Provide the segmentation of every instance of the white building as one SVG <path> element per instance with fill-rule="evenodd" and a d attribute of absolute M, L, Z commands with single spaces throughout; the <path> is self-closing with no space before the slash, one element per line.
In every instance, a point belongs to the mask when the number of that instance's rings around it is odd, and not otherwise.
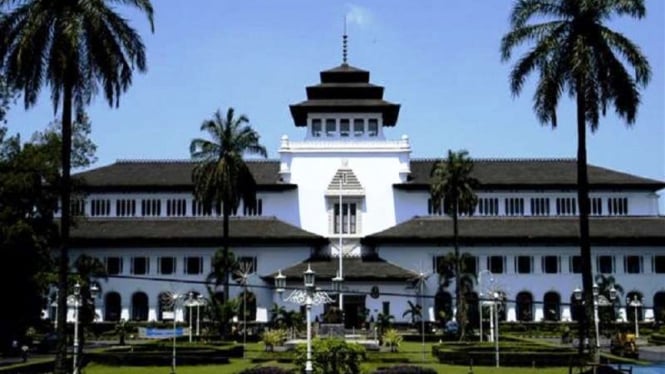
<path fill-rule="evenodd" d="M 453 250 L 451 218 L 434 214 L 429 196 L 429 174 L 435 159 L 412 159 L 409 139 L 386 140 L 383 129 L 397 124 L 399 106 L 383 100 L 383 87 L 369 83 L 369 72 L 345 65 L 321 72 L 321 83 L 307 87 L 307 100 L 290 107 L 294 122 L 303 132 L 303 139 L 282 138 L 278 160 L 248 161 L 259 187 L 257 206 L 239 208 L 230 223 L 231 249 L 240 260 L 253 266 L 248 288 L 256 295 L 258 308 L 269 309 L 273 303 L 298 308 L 281 300 L 271 287 L 278 269 L 288 276 L 289 286 L 298 287 L 308 263 L 317 274 L 318 285 L 326 289 L 339 270 L 339 256 L 343 254 L 344 308 L 347 326 L 357 325 L 366 310 L 375 318 L 378 313 L 391 313 L 400 322 L 410 302 L 425 304 L 426 318 L 435 318 L 440 308 L 449 308 L 455 285 L 441 288 L 434 267 L 438 258 Z M 83 253 L 103 259 L 110 277 L 100 282 L 103 293 L 97 305 L 102 320 L 159 320 L 173 318 L 160 304 L 160 294 L 171 291 L 207 294 L 204 282 L 210 271 L 212 254 L 221 246 L 222 225 L 220 216 L 205 214 L 192 196 L 192 161 L 121 161 L 76 175 L 85 182 L 86 198 L 74 202 L 80 215 L 72 232 L 72 259 Z M 475 160 L 474 176 L 481 182 L 475 215 L 460 217 L 461 252 L 472 255 L 469 265 L 474 273 L 491 270 L 496 285 L 506 293 L 506 320 L 569 320 L 573 317 L 569 305 L 574 288 L 580 286 L 575 160 L 553 159 L 516 159 L 512 160 Z M 591 235 L 595 274 L 612 275 L 625 291 L 623 297 L 639 294 L 645 305 L 641 318 L 665 318 L 665 217 L 659 216 L 657 191 L 665 187 L 665 183 L 589 165 L 592 204 Z M 423 286 L 424 297 L 420 298 L 413 279 L 420 273 L 430 275 Z M 238 295 L 243 289 L 232 286 L 230 296 Z M 314 307 L 314 316 L 323 313 L 324 306 Z M 176 318 L 183 318 L 182 310 L 177 309 Z"/>

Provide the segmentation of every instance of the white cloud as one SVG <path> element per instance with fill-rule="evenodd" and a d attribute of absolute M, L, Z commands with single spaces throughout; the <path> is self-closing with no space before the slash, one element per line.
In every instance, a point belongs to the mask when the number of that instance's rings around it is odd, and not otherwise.
<path fill-rule="evenodd" d="M 346 21 L 348 26 L 355 25 L 362 27 L 367 26 L 372 22 L 372 15 L 370 11 L 366 8 L 353 4 L 346 4 L 347 9 L 346 16 Z"/>

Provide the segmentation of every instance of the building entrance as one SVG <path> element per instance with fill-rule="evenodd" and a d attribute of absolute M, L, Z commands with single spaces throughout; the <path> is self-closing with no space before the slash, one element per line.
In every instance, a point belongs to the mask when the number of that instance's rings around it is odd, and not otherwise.
<path fill-rule="evenodd" d="M 365 305 L 365 295 L 347 295 L 345 294 L 343 298 L 344 322 L 345 328 L 349 329 L 354 328 L 358 329 L 363 327 L 367 317 L 367 311 Z"/>

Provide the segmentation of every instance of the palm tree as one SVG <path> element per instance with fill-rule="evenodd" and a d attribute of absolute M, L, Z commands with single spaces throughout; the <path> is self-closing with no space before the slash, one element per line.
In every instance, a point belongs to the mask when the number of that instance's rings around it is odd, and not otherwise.
<path fill-rule="evenodd" d="M 116 11 L 114 5 L 129 5 L 145 13 L 153 31 L 153 9 L 150 0 L 63 1 L 21 0 L 0 0 L 0 10 L 6 12 L 0 19 L 0 74 L 4 75 L 10 87 L 15 87 L 22 92 L 26 109 L 36 104 L 42 86 L 49 86 L 55 110 L 62 103 L 62 132 L 61 157 L 62 166 L 59 275 L 58 286 L 60 290 L 67 290 L 68 250 L 70 219 L 70 177 L 72 114 L 74 108 L 81 109 L 89 103 L 99 87 L 110 105 L 119 106 L 119 96 L 128 89 L 132 82 L 132 72 L 135 67 L 142 73 L 146 70 L 145 48 L 140 36 Z M 58 335 L 65 336 L 66 292 L 60 292 L 58 299 Z M 55 373 L 65 372 L 66 340 L 59 339 Z"/>
<path fill-rule="evenodd" d="M 457 152 L 449 150 L 447 158 L 434 164 L 431 173 L 431 182 L 430 193 L 434 208 L 437 213 L 441 213 L 442 208 L 444 213 L 450 215 L 453 221 L 453 233 L 455 288 L 456 320 L 460 324 L 461 338 L 465 336 L 465 325 L 464 321 L 466 314 L 464 308 L 465 304 L 463 300 L 461 259 L 459 251 L 459 236 L 458 217 L 460 213 L 472 215 L 477 203 L 477 197 L 474 190 L 480 183 L 470 175 L 473 169 L 473 163 L 468 156 L 468 152 L 464 150 Z"/>
<path fill-rule="evenodd" d="M 195 198 L 202 204 L 204 210 L 209 212 L 215 209 L 221 209 L 223 220 L 223 250 L 220 259 L 229 259 L 229 218 L 232 212 L 237 209 L 241 201 L 246 205 L 253 206 L 256 200 L 256 183 L 243 157 L 247 153 L 267 157 L 266 148 L 259 143 L 259 134 L 248 125 L 249 121 L 245 114 L 235 118 L 234 108 L 229 108 L 224 116 L 219 110 L 214 114 L 212 119 L 205 120 L 199 130 L 207 132 L 210 140 L 198 138 L 193 140 L 190 145 L 190 152 L 192 159 L 198 163 L 194 168 L 192 174 Z M 229 301 L 229 276 L 230 270 L 228 261 L 220 261 L 216 264 L 221 267 L 221 271 L 223 287 L 223 302 Z"/>
<path fill-rule="evenodd" d="M 403 318 L 407 316 L 410 316 L 411 322 L 416 327 L 416 323 L 422 318 L 421 312 L 422 308 L 419 304 L 415 304 L 411 301 L 407 301 L 409 306 L 404 312 L 402 316 Z"/>
<path fill-rule="evenodd" d="M 635 121 L 640 100 L 639 88 L 647 85 L 651 75 L 649 63 L 638 47 L 625 36 L 606 27 L 604 23 L 613 17 L 626 15 L 639 19 L 645 16 L 646 12 L 643 0 L 520 0 L 515 3 L 510 19 L 511 29 L 501 40 L 502 61 L 511 59 L 513 49 L 522 44 L 533 43 L 534 47 L 518 60 L 510 74 L 510 85 L 513 95 L 519 95 L 529 74 L 535 71 L 539 74 L 533 107 L 539 121 L 543 124 L 550 124 L 553 128 L 557 126 L 556 109 L 562 94 L 566 92 L 576 101 L 577 137 L 577 197 L 579 208 L 580 247 L 585 305 L 586 321 L 593 321 L 593 308 L 591 254 L 589 231 L 589 187 L 587 169 L 586 130 L 588 124 L 592 132 L 598 128 L 600 114 L 605 115 L 608 105 L 613 105 L 616 112 L 630 127 Z M 581 333 L 588 337 L 588 324 L 582 323 Z M 626 70 L 625 62 L 634 74 Z"/>

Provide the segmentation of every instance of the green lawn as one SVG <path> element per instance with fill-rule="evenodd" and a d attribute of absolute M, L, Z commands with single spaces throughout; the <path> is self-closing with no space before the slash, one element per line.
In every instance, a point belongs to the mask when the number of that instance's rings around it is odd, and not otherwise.
<path fill-rule="evenodd" d="M 277 363 L 277 361 L 264 362 L 260 364 L 252 363 L 250 359 L 260 357 L 264 358 L 270 357 L 271 353 L 266 353 L 262 343 L 247 343 L 246 359 L 233 359 L 229 365 L 182 366 L 177 368 L 177 374 L 237 373 L 245 369 L 257 366 L 278 366 L 286 368 L 293 368 L 290 364 Z M 422 347 L 421 343 L 411 342 L 403 342 L 398 353 L 382 353 L 381 357 L 408 359 L 409 364 L 434 368 L 438 373 L 455 374 L 470 374 L 469 366 L 455 366 L 439 364 L 431 355 L 431 343 L 425 345 L 425 360 L 423 361 Z M 166 366 L 158 367 L 115 367 L 91 364 L 85 368 L 85 374 L 147 374 L 170 373 L 170 367 Z M 517 368 L 473 367 L 473 374 L 496 373 L 506 373 L 527 374 L 531 373 L 546 374 L 561 374 L 568 373 L 568 368 Z M 363 364 L 364 373 L 370 373 L 379 367 L 397 365 L 392 363 L 369 362 Z M 368 353 L 373 356 L 378 353 Z"/>

